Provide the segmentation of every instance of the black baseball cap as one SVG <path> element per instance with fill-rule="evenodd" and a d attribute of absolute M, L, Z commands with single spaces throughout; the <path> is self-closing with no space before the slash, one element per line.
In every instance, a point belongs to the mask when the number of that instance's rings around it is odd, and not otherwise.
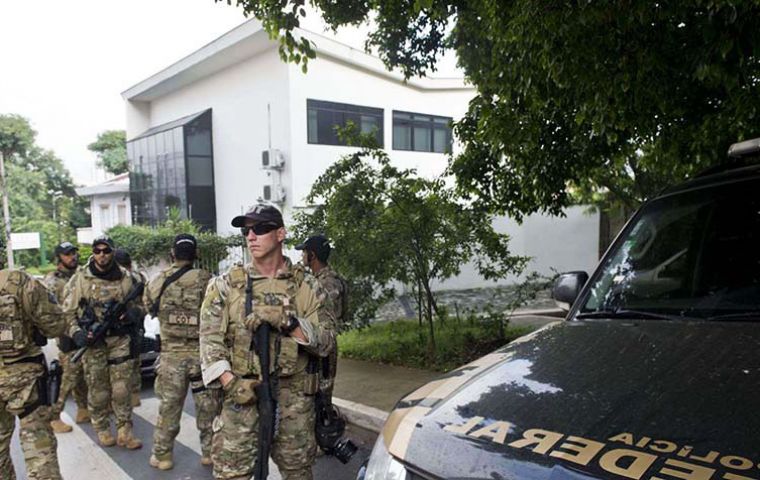
<path fill-rule="evenodd" d="M 103 244 L 107 245 L 114 250 L 115 246 L 115 245 L 113 241 L 109 236 L 105 235 L 102 235 L 95 238 L 92 243 L 92 247 L 94 247 L 99 244 Z"/>
<path fill-rule="evenodd" d="M 252 220 L 256 223 L 269 223 L 283 228 L 284 224 L 282 214 L 275 206 L 267 204 L 258 204 L 250 208 L 248 212 L 243 215 L 237 216 L 232 220 L 232 226 L 237 228 L 244 227 L 246 220 Z"/>
<path fill-rule="evenodd" d="M 197 248 L 197 240 L 193 235 L 189 234 L 179 234 L 174 237 L 173 248 L 190 248 L 194 249 Z"/>
<path fill-rule="evenodd" d="M 331 246 L 328 239 L 322 234 L 309 237 L 306 241 L 295 246 L 296 250 L 305 250 L 312 251 L 320 261 L 325 262 L 329 257 L 331 250 Z"/>
<path fill-rule="evenodd" d="M 78 247 L 70 242 L 66 241 L 61 243 L 55 247 L 54 254 L 57 256 L 64 254 L 68 255 L 69 254 L 78 251 Z"/>
<path fill-rule="evenodd" d="M 119 248 L 114 250 L 114 258 L 117 263 L 122 266 L 125 267 L 131 266 L 132 261 L 129 253 L 125 249 Z"/>

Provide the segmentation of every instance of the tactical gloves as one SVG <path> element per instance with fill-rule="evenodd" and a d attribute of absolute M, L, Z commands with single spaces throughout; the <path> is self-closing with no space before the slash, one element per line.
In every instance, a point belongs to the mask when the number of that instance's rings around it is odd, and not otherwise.
<path fill-rule="evenodd" d="M 78 348 L 82 348 L 89 345 L 88 340 L 88 333 L 84 330 L 80 329 L 75 332 L 72 338 L 75 344 Z"/>
<path fill-rule="evenodd" d="M 225 395 L 232 398 L 233 402 L 239 405 L 249 405 L 254 403 L 256 399 L 255 387 L 261 383 L 259 380 L 247 379 L 235 376 L 235 378 L 229 382 L 223 388 Z"/>
<path fill-rule="evenodd" d="M 288 327 L 291 323 L 290 319 L 285 313 L 282 305 L 255 305 L 252 309 L 252 313 L 245 319 L 246 327 L 252 331 L 256 331 L 262 323 L 268 323 L 274 330 L 287 332 Z"/>

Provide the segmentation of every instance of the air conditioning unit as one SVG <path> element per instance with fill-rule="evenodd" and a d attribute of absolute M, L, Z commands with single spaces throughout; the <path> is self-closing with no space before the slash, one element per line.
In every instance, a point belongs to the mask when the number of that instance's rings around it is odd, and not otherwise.
<path fill-rule="evenodd" d="M 267 169 L 280 169 L 284 167 L 285 160 L 283 155 L 281 151 L 276 149 L 270 149 L 262 151 L 262 168 Z"/>
<path fill-rule="evenodd" d="M 263 186 L 263 194 L 262 196 L 263 200 L 268 201 L 274 203 L 284 203 L 286 197 L 286 193 L 284 188 L 268 184 Z"/>

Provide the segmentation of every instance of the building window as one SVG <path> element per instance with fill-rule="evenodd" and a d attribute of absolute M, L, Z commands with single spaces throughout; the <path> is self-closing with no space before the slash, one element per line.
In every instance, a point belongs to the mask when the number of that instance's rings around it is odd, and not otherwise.
<path fill-rule="evenodd" d="M 109 204 L 100 204 L 100 216 L 101 230 L 104 231 L 111 227 L 112 227 L 111 215 L 110 206 Z"/>
<path fill-rule="evenodd" d="M 127 208 L 125 204 L 118 204 L 117 206 L 117 210 L 118 224 L 121 225 L 126 225 L 127 223 Z"/>
<path fill-rule="evenodd" d="M 401 150 L 444 153 L 451 153 L 452 147 L 452 133 L 451 124 L 453 118 L 398 111 L 393 110 L 393 150 Z"/>
<path fill-rule="evenodd" d="M 336 127 L 344 128 L 351 121 L 362 134 L 373 134 L 379 147 L 384 147 L 383 134 L 383 109 L 307 99 L 307 121 L 308 143 L 313 144 L 338 145 L 347 145 L 339 139 L 336 131 Z"/>

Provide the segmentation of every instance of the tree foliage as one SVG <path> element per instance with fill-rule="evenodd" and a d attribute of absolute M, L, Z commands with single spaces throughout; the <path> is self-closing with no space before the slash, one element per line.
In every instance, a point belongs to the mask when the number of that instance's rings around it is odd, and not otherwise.
<path fill-rule="evenodd" d="M 5 162 L 10 214 L 13 232 L 38 231 L 42 233 L 45 252 L 48 259 L 52 259 L 55 245 L 65 240 L 73 241 L 76 237 L 76 228 L 89 225 L 89 216 L 86 212 L 87 201 L 77 197 L 72 179 L 67 169 L 54 152 L 40 148 L 36 143 L 36 134 L 28 120 L 18 114 L 0 115 L 0 144 Z M 28 266 L 38 265 L 40 256 L 35 252 L 17 252 L 20 264 Z"/>
<path fill-rule="evenodd" d="M 659 190 L 724 159 L 730 142 L 757 136 L 760 101 L 760 2 L 739 0 L 660 2 L 618 0 L 591 2 L 504 0 L 309 0 L 331 28 L 374 20 L 366 48 L 376 50 L 388 68 L 400 68 L 407 77 L 430 72 L 446 46 L 454 49 L 468 80 L 477 88 L 477 95 L 455 130 L 465 150 L 450 163 L 461 194 L 473 199 L 484 210 L 518 216 L 538 211 L 557 213 L 574 200 L 612 202 L 630 209 Z M 313 46 L 290 34 L 304 15 L 305 0 L 237 0 L 247 13 L 257 16 L 272 35 L 282 34 L 281 47 L 287 60 L 305 62 L 313 56 Z"/>
<path fill-rule="evenodd" d="M 377 299 L 398 283 L 409 285 L 421 293 L 420 310 L 427 321 L 431 349 L 435 349 L 433 313 L 438 310 L 433 289 L 434 284 L 457 275 L 464 264 L 471 260 L 486 279 L 496 279 L 522 271 L 526 258 L 511 255 L 508 246 L 508 237 L 493 230 L 490 216 L 475 214 L 470 207 L 459 202 L 441 178 L 429 179 L 419 177 L 414 170 L 394 167 L 383 150 L 367 147 L 342 158 L 326 170 L 313 185 L 307 201 L 315 206 L 312 211 L 300 213 L 297 217 L 296 239 L 319 232 L 327 234 L 337 253 L 331 261 L 339 272 L 355 284 L 366 287 L 359 294 L 370 303 L 360 316 L 365 319 L 372 318 Z M 352 303 L 355 316 L 357 303 L 355 298 Z"/>
<path fill-rule="evenodd" d="M 98 158 L 97 163 L 99 167 L 112 174 L 117 175 L 128 172 L 128 162 L 126 148 L 126 132 L 123 130 L 107 130 L 98 134 L 96 141 L 88 145 L 89 150 L 96 153 Z"/>
<path fill-rule="evenodd" d="M 170 250 L 176 235 L 182 233 L 190 233 L 197 237 L 198 245 L 198 256 L 203 263 L 204 267 L 216 273 L 218 262 L 228 257 L 228 249 L 243 246 L 243 240 L 240 235 L 220 236 L 213 232 L 201 231 L 200 226 L 192 220 L 180 218 L 178 209 L 171 209 L 167 221 L 155 227 L 140 225 L 118 225 L 109 229 L 106 233 L 111 236 L 118 247 L 125 248 L 130 254 L 132 260 L 144 267 L 157 264 L 162 260 L 170 261 Z"/>

